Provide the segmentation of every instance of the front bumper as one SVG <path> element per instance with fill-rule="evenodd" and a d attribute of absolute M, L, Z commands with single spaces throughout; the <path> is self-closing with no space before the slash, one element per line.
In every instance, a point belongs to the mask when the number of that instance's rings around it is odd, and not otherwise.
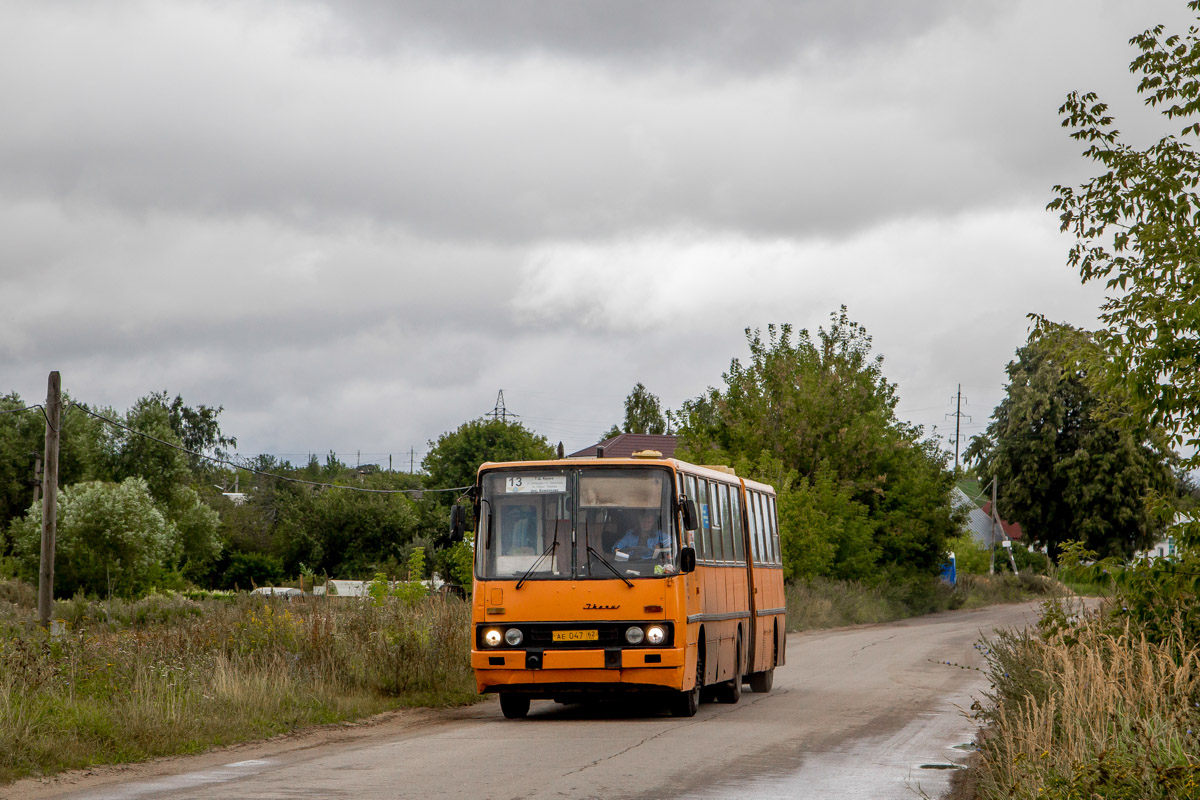
<path fill-rule="evenodd" d="M 682 685 L 684 654 L 682 648 L 598 648 L 563 650 L 472 650 L 472 663 L 480 692 L 520 688 L 528 693 L 555 696 L 555 687 L 573 687 L 587 691 L 623 691 L 677 689 Z"/>

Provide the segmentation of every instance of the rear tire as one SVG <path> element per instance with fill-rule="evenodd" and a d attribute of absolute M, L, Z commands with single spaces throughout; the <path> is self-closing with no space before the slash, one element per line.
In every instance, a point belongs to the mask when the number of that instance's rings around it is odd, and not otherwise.
<path fill-rule="evenodd" d="M 500 703 L 502 712 L 505 718 L 512 719 L 520 719 L 526 717 L 530 708 L 530 698 L 510 693 L 502 693 L 500 696 Z"/>
<path fill-rule="evenodd" d="M 749 676 L 749 682 L 752 691 L 756 693 L 767 693 L 771 691 L 773 684 L 773 669 L 761 672 L 753 673 Z"/>
<path fill-rule="evenodd" d="M 678 717 L 695 717 L 701 701 L 701 693 L 703 689 L 704 665 L 704 657 L 702 649 L 698 648 L 697 657 L 695 685 L 691 690 L 682 691 L 672 699 L 671 708 L 672 715 Z"/>

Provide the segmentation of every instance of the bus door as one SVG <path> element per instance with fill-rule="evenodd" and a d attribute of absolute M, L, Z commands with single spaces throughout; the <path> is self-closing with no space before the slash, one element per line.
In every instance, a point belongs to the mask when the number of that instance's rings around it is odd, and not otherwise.
<path fill-rule="evenodd" d="M 744 495 L 746 504 L 745 518 L 748 546 L 747 570 L 750 587 L 750 644 L 747 672 L 760 672 L 772 668 L 773 644 L 771 638 L 773 631 L 767 628 L 772 619 L 758 613 L 768 607 L 767 590 L 768 581 L 764 565 L 768 560 L 768 528 L 765 519 L 761 493 L 747 488 Z"/>

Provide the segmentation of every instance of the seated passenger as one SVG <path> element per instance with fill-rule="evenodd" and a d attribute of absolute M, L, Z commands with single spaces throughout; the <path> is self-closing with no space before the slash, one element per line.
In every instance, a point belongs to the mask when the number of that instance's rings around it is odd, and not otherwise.
<path fill-rule="evenodd" d="M 668 535 L 662 532 L 658 523 L 658 513 L 652 510 L 641 510 L 638 515 L 634 528 L 630 529 L 613 547 L 614 554 L 620 552 L 626 554 L 629 558 L 647 559 L 651 558 L 657 548 L 670 548 L 670 539 Z"/>

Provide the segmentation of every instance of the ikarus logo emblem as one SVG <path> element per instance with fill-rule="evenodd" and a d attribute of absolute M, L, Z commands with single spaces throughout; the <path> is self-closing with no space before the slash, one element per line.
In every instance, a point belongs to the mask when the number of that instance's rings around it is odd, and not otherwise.
<path fill-rule="evenodd" d="M 599 604 L 588 602 L 583 605 L 583 610 L 616 610 L 620 608 L 620 605 L 611 605 Z"/>

